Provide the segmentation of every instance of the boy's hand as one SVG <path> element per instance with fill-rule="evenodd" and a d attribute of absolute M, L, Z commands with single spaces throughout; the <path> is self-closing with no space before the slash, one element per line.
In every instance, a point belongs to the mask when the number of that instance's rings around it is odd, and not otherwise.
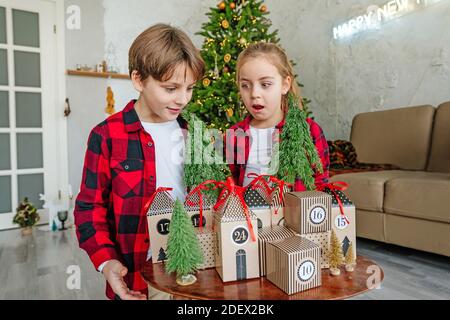
<path fill-rule="evenodd" d="M 127 273 L 128 271 L 126 267 L 122 265 L 122 263 L 117 260 L 109 260 L 105 265 L 103 269 L 103 274 L 105 278 L 111 287 L 114 292 L 123 300 L 147 300 L 146 296 L 138 291 L 134 291 L 129 289 L 126 284 L 123 278 Z"/>

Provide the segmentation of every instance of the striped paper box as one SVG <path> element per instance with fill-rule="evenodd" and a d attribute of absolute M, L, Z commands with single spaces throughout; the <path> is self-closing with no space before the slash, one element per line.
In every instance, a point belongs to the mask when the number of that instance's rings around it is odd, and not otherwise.
<path fill-rule="evenodd" d="M 272 241 L 276 240 L 280 240 L 294 236 L 294 233 L 289 229 L 283 226 L 270 226 L 268 227 L 264 227 L 258 231 L 258 240 L 259 244 L 258 248 L 259 252 L 260 272 L 261 277 L 266 275 L 266 243 Z"/>
<path fill-rule="evenodd" d="M 284 211 L 285 225 L 301 235 L 313 233 L 324 232 L 331 230 L 331 217 L 332 197 L 327 193 L 316 191 L 309 191 L 305 192 L 290 192 L 285 195 L 285 206 Z"/>
<path fill-rule="evenodd" d="M 316 287 L 321 286 L 321 273 L 320 262 L 321 258 L 320 247 L 314 243 L 304 238 L 298 236 L 294 236 L 283 240 L 271 242 L 267 242 L 267 279 L 282 290 L 289 295 L 304 291 Z"/>

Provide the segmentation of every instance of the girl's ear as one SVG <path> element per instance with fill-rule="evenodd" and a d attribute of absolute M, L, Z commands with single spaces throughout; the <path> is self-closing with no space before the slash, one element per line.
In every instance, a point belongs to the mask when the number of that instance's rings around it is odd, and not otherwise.
<path fill-rule="evenodd" d="M 292 78 L 289 76 L 288 76 L 283 80 L 282 89 L 283 95 L 286 95 L 289 91 L 291 87 L 292 82 Z"/>
<path fill-rule="evenodd" d="M 142 92 L 144 86 L 140 76 L 137 70 L 133 70 L 131 75 L 131 79 L 134 87 L 138 92 Z"/>

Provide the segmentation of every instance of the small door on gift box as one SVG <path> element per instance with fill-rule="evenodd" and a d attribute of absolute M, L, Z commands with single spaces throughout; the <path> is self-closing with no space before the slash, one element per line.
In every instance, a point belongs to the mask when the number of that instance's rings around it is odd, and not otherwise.
<path fill-rule="evenodd" d="M 241 249 L 236 252 L 236 273 L 237 271 L 236 278 L 238 280 L 243 280 L 247 278 L 246 268 L 247 270 L 246 261 L 246 254 L 245 250 Z"/>

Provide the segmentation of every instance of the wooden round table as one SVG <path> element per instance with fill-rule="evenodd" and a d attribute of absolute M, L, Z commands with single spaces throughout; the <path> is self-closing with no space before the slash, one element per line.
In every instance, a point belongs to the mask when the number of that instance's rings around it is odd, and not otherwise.
<path fill-rule="evenodd" d="M 344 299 L 369 291 L 369 287 L 374 287 L 377 280 L 381 283 L 384 277 L 383 269 L 373 261 L 362 256 L 358 256 L 354 272 L 346 272 L 342 266 L 340 276 L 331 276 L 328 269 L 322 269 L 322 286 L 292 295 L 288 295 L 269 281 L 264 277 L 253 279 L 223 283 L 215 268 L 198 271 L 196 274 L 197 278 L 197 282 L 189 286 L 180 286 L 175 281 L 175 274 L 168 274 L 165 272 L 164 263 L 153 264 L 151 260 L 146 263 L 141 273 L 145 281 L 151 286 L 159 290 L 173 295 L 174 299 L 222 300 L 278 300 L 329 299 Z"/>

